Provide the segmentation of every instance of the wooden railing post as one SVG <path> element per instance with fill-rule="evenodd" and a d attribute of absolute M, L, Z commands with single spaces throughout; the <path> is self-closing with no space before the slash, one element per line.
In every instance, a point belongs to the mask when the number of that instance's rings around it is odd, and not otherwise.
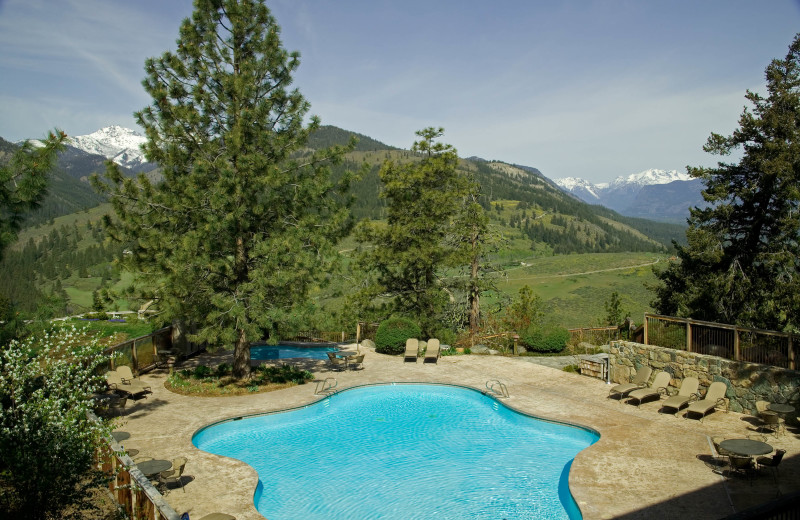
<path fill-rule="evenodd" d="M 796 370 L 795 358 L 793 346 L 793 334 L 789 332 L 788 337 L 788 361 L 789 369 Z"/>
<path fill-rule="evenodd" d="M 691 322 L 688 318 L 686 321 L 686 351 L 688 352 L 692 352 L 692 326 Z"/>
<path fill-rule="evenodd" d="M 740 349 L 740 331 L 738 327 L 734 327 L 734 360 L 739 361 L 741 360 Z"/>
<path fill-rule="evenodd" d="M 647 314 L 645 314 L 644 319 L 643 328 L 644 326 L 643 341 L 645 345 L 649 345 L 649 340 L 648 333 L 649 325 L 648 318 Z"/>
<path fill-rule="evenodd" d="M 136 341 L 135 339 L 132 343 L 131 348 L 132 369 L 135 374 L 138 374 L 138 354 L 136 346 Z"/>

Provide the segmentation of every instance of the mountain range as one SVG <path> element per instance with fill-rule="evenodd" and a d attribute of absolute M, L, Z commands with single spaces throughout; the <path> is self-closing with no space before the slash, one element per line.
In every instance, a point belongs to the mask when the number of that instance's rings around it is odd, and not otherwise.
<path fill-rule="evenodd" d="M 648 195 L 653 187 L 665 187 L 679 182 L 677 191 L 683 195 L 686 181 L 674 172 L 649 171 L 604 185 L 593 185 L 576 179 L 553 181 L 533 167 L 471 157 L 460 160 L 459 168 L 471 172 L 482 186 L 487 210 L 492 201 L 512 200 L 544 211 L 547 218 L 541 219 L 523 215 L 514 216 L 514 225 L 533 240 L 553 243 L 572 241 L 568 248 L 561 247 L 553 252 L 580 252 L 622 250 L 647 250 L 657 243 L 668 247 L 673 238 L 681 240 L 683 227 L 670 224 L 660 225 L 652 220 L 680 220 L 663 217 L 684 212 L 689 202 L 677 204 L 678 208 L 663 212 L 631 211 L 643 197 L 654 196 L 654 202 L 640 204 L 646 211 L 664 204 L 663 191 L 653 195 Z M 103 202 L 103 197 L 92 190 L 87 178 L 94 173 L 102 174 L 109 159 L 120 165 L 124 174 L 130 176 L 143 172 L 154 180 L 160 179 L 158 165 L 146 161 L 139 147 L 147 138 L 132 130 L 117 126 L 111 126 L 83 136 L 72 137 L 70 145 L 60 155 L 49 195 L 42 207 L 30 216 L 28 224 L 37 224 L 55 217 L 96 206 Z M 310 136 L 308 145 L 312 150 L 345 143 L 354 135 L 359 139 L 356 149 L 349 154 L 347 163 L 334 171 L 334 176 L 343 173 L 345 169 L 355 169 L 363 162 L 370 163 L 371 171 L 351 188 L 357 199 L 352 211 L 356 218 L 383 218 L 383 201 L 378 197 L 380 186 L 378 171 L 385 158 L 400 161 L 413 160 L 411 152 L 392 147 L 371 138 L 332 126 L 323 126 Z M 629 204 L 614 204 L 616 199 L 624 200 Z M 662 184 L 673 177 L 678 179 L 668 184 Z M 671 199 L 680 199 L 677 193 Z"/>
<path fill-rule="evenodd" d="M 611 182 L 594 184 L 583 179 L 572 177 L 554 179 L 555 183 L 565 191 L 590 204 L 600 204 L 623 215 L 667 222 L 684 223 L 688 217 L 690 207 L 704 207 L 705 203 L 701 194 L 703 187 L 702 181 L 675 170 L 650 169 L 639 173 L 618 177 Z"/>

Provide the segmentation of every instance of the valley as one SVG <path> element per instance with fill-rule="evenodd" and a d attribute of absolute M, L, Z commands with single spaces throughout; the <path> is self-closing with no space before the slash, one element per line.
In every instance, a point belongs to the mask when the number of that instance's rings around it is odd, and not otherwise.
<path fill-rule="evenodd" d="M 652 295 L 645 285 L 655 283 L 653 268 L 667 261 L 671 239 L 682 240 L 683 226 L 621 216 L 601 206 L 591 206 L 568 194 L 534 168 L 476 158 L 460 159 L 458 169 L 481 183 L 481 203 L 490 218 L 490 228 L 501 240 L 501 247 L 490 256 L 487 274 L 494 282 L 497 292 L 488 292 L 482 300 L 485 309 L 499 314 L 526 284 L 542 299 L 548 323 L 567 327 L 600 326 L 605 315 L 604 304 L 614 291 L 620 295 L 623 309 L 637 321 L 650 309 Z M 75 148 L 61 156 L 55 177 L 70 180 L 68 189 L 55 182 L 42 208 L 34 214 L 0 266 L 4 277 L 0 290 L 25 312 L 34 312 L 44 299 L 54 308 L 54 314 L 75 314 L 101 307 L 107 310 L 136 310 L 141 302 L 129 301 L 122 295 L 134 276 L 119 270 L 112 260 L 123 250 L 120 244 L 112 245 L 102 230 L 101 218 L 111 211 L 110 205 L 89 197 L 73 187 L 89 188 L 86 178 L 93 173 L 102 173 L 104 157 Z M 418 160 L 412 152 L 391 147 L 359 134 L 359 144 L 332 173 L 335 178 L 366 163 L 368 172 L 350 187 L 356 201 L 352 211 L 355 219 L 382 220 L 383 212 L 378 171 L 386 159 L 399 163 Z M 311 301 L 321 312 L 338 316 L 358 273 L 351 272 L 350 255 L 359 245 L 349 236 L 338 246 L 344 270 L 331 274 L 327 285 L 312 292 Z M 147 162 L 124 149 L 125 142 L 137 139 L 117 127 L 96 132 L 91 139 L 76 139 L 76 143 L 89 142 L 92 150 L 106 149 L 116 162 L 129 157 L 127 176 L 142 172 L 152 177 L 155 173 L 141 170 Z M 322 127 L 309 141 L 310 150 L 346 143 L 352 133 L 335 127 Z M 121 136 L 122 144 L 106 145 L 97 136 Z M 99 303 L 97 297 L 108 291 L 113 300 Z M 440 275 L 445 279 L 464 275 L 455 272 Z"/>

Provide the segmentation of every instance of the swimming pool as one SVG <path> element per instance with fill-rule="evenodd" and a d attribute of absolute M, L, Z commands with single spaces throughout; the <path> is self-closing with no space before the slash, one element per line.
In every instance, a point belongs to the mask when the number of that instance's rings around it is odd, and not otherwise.
<path fill-rule="evenodd" d="M 337 351 L 338 347 L 326 346 L 312 346 L 290 345 L 254 345 L 250 347 L 251 356 L 251 360 L 267 360 L 297 358 L 328 359 L 327 353 Z"/>
<path fill-rule="evenodd" d="M 254 499 L 257 510 L 271 520 L 308 519 L 346 520 L 371 518 L 412 519 L 569 519 L 582 518 L 567 485 L 570 464 L 576 454 L 598 440 L 596 431 L 537 419 L 516 412 L 475 390 L 447 385 L 396 384 L 356 387 L 300 409 L 219 423 L 198 431 L 192 442 L 201 450 L 242 460 L 252 466 L 260 476 Z"/>

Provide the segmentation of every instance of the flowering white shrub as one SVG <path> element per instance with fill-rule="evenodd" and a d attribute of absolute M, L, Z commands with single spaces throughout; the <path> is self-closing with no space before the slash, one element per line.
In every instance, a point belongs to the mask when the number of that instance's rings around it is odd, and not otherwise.
<path fill-rule="evenodd" d="M 108 433 L 108 425 L 90 420 L 87 416 L 92 407 L 92 394 L 106 386 L 97 368 L 108 359 L 99 354 L 102 349 L 83 332 L 73 328 L 46 333 L 0 346 L 0 496 L 5 496 L 0 507 L 15 511 L 15 518 L 34 518 L 63 517 L 62 511 L 65 506 L 79 504 L 86 500 L 86 488 L 97 483 L 100 475 L 92 466 L 95 449 L 101 435 Z"/>

